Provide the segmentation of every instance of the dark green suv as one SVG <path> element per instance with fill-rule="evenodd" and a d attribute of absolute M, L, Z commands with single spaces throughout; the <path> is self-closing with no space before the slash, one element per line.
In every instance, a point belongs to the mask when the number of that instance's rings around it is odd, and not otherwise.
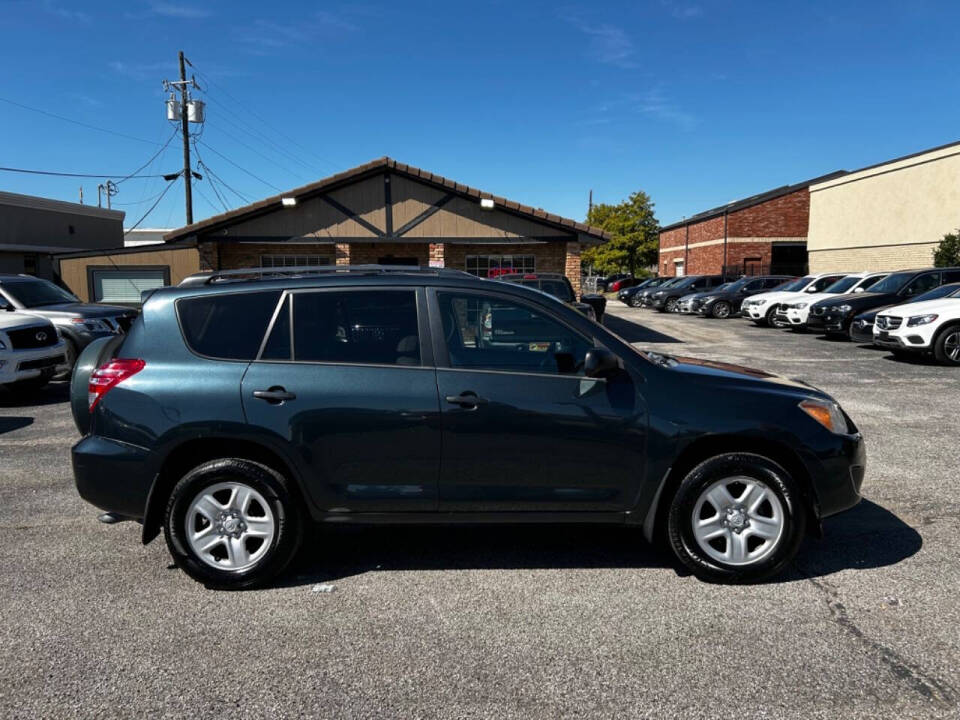
<path fill-rule="evenodd" d="M 293 276 L 241 270 L 202 275 L 150 294 L 127 335 L 95 341 L 81 356 L 71 384 L 74 416 L 83 437 L 73 448 L 75 482 L 82 498 L 107 511 L 105 520 L 132 519 L 142 523 L 145 544 L 163 531 L 173 559 L 191 576 L 212 586 L 239 588 L 264 583 L 288 566 L 310 522 L 359 523 L 558 522 L 623 524 L 669 543 L 679 560 L 703 579 L 738 582 L 758 580 L 779 572 L 793 557 L 808 529 L 818 533 L 821 519 L 857 503 L 866 460 L 860 433 L 831 397 L 805 384 L 738 366 L 640 351 L 552 296 L 517 284 L 485 280 L 452 270 L 370 267 L 293 269 Z"/>

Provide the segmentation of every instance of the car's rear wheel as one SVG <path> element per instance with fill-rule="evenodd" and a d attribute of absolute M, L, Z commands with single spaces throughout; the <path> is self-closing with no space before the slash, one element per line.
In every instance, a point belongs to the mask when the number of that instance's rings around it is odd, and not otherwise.
<path fill-rule="evenodd" d="M 937 361 L 943 365 L 960 366 L 960 326 L 955 325 L 948 328 L 940 333 L 934 344 L 934 354 Z"/>
<path fill-rule="evenodd" d="M 640 308 L 642 305 L 642 300 L 639 294 L 635 294 L 630 297 L 629 304 L 635 308 Z"/>
<path fill-rule="evenodd" d="M 669 506 L 668 535 L 671 546 L 680 561 L 701 579 L 716 582 L 741 583 L 761 581 L 780 572 L 795 555 L 803 538 L 806 518 L 796 483 L 783 467 L 768 458 L 748 453 L 732 453 L 711 458 L 691 470 L 681 483 Z"/>
<path fill-rule="evenodd" d="M 722 301 L 718 301 L 712 306 L 711 313 L 714 318 L 723 319 L 729 318 L 731 311 L 731 306 L 728 302 Z"/>
<path fill-rule="evenodd" d="M 284 478 L 270 467 L 244 459 L 227 458 L 207 462 L 189 472 L 175 486 L 168 502 L 165 516 L 164 533 L 169 550 L 177 565 L 193 578 L 211 587 L 226 589 L 244 589 L 263 584 L 284 570 L 295 554 L 300 543 L 302 522 L 299 510 Z"/>

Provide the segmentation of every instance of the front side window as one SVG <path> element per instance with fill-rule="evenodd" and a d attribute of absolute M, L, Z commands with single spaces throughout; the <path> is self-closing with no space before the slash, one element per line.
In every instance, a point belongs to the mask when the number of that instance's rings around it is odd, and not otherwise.
<path fill-rule="evenodd" d="M 933 288 L 937 287 L 940 283 L 940 273 L 929 273 L 918 277 L 909 283 L 906 287 L 904 293 L 907 297 L 921 294 Z"/>
<path fill-rule="evenodd" d="M 491 278 L 510 273 L 535 273 L 536 269 L 535 255 L 467 255 L 465 263 L 465 268 L 467 272 L 482 278 Z"/>
<path fill-rule="evenodd" d="M 292 295 L 293 313 L 292 359 L 297 362 L 321 362 L 346 364 L 421 365 L 421 359 L 415 290 L 355 290 L 296 293 Z M 265 349 L 265 358 L 279 359 L 281 341 L 275 343 L 272 333 Z M 283 321 L 275 324 L 274 333 L 288 333 Z"/>
<path fill-rule="evenodd" d="M 492 296 L 454 294 L 441 292 L 437 294 L 451 368 L 460 368 L 553 374 L 578 374 L 582 372 L 584 358 L 592 343 L 581 335 L 532 307 L 521 303 Z"/>
<path fill-rule="evenodd" d="M 177 311 L 184 337 L 189 347 L 198 354 L 219 359 L 238 360 L 252 360 L 256 357 L 268 325 L 280 298 L 280 291 L 223 294 L 212 294 L 182 299 L 177 302 Z"/>

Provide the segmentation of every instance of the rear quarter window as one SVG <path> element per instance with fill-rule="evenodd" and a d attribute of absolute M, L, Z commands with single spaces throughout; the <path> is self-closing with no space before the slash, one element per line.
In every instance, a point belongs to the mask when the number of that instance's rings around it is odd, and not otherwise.
<path fill-rule="evenodd" d="M 182 299 L 177 302 L 177 311 L 183 335 L 188 347 L 197 354 L 214 358 L 232 360 L 253 360 L 256 356 L 280 296 L 280 291 L 208 295 Z"/>

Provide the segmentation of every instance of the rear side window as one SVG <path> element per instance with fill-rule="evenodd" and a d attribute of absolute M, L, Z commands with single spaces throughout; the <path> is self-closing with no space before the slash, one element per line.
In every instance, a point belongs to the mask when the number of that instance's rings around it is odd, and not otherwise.
<path fill-rule="evenodd" d="M 293 360 L 297 362 L 316 362 L 393 365 L 421 365 L 415 290 L 354 290 L 347 291 L 297 293 L 293 295 Z M 267 346 L 274 345 L 272 336 Z"/>
<path fill-rule="evenodd" d="M 209 295 L 184 299 L 177 302 L 177 310 L 184 338 L 190 349 L 201 355 L 220 359 L 237 360 L 252 360 L 256 357 L 268 325 L 280 297 L 280 291 Z"/>

